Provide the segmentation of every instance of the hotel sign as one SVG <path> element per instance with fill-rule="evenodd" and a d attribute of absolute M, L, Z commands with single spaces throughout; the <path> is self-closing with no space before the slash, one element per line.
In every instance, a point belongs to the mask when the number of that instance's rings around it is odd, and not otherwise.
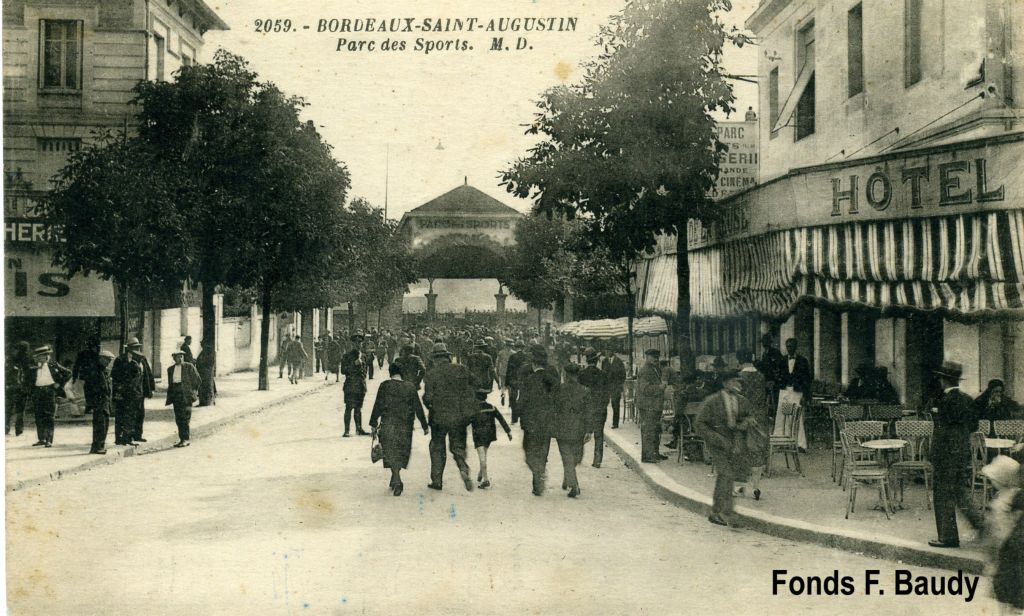
<path fill-rule="evenodd" d="M 947 145 L 879 156 L 843 164 L 798 169 L 719 203 L 721 218 L 706 228 L 691 224 L 689 242 L 691 249 L 775 231 L 847 223 L 927 217 L 1024 208 L 1024 134 L 1006 137 Z"/>

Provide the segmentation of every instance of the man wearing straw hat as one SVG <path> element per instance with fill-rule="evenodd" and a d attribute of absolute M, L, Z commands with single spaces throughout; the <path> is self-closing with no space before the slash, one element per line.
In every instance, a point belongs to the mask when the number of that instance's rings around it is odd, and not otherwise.
<path fill-rule="evenodd" d="M 175 364 L 168 367 L 167 374 L 168 389 L 165 403 L 173 406 L 176 425 L 178 430 L 179 440 L 174 446 L 179 448 L 189 446 L 190 436 L 190 420 L 192 412 L 192 406 L 198 398 L 198 392 L 201 382 L 200 376 L 194 365 L 184 360 L 185 355 L 184 350 L 178 349 L 171 354 Z"/>
<path fill-rule="evenodd" d="M 58 392 L 70 378 L 72 372 L 50 358 L 52 350 L 47 344 L 35 349 L 33 353 L 34 363 L 27 373 L 25 383 L 31 387 L 29 403 L 35 417 L 38 441 L 32 446 L 52 447 L 54 435 L 54 419 L 56 411 L 56 399 Z"/>
<path fill-rule="evenodd" d="M 932 547 L 947 548 L 960 547 L 956 515 L 957 508 L 965 515 L 973 527 L 980 530 L 983 526 L 983 518 L 973 504 L 968 487 L 970 476 L 969 470 L 971 457 L 970 436 L 978 427 L 976 409 L 971 397 L 961 391 L 959 385 L 963 367 L 957 362 L 947 360 L 933 371 L 941 383 L 943 391 L 934 421 L 931 457 L 934 470 L 934 508 L 938 538 L 928 542 Z"/>

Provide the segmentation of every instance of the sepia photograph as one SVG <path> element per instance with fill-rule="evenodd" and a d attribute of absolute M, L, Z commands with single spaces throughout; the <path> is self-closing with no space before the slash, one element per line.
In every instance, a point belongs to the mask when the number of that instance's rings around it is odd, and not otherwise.
<path fill-rule="evenodd" d="M 2 3 L 3 209 L 5 472 L 2 592 L 10 615 L 611 615 L 1024 615 L 1024 0 L 6 0 Z"/>

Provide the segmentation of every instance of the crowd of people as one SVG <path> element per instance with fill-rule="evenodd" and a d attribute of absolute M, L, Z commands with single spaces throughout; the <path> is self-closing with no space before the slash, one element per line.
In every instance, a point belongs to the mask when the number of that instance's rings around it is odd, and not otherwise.
<path fill-rule="evenodd" d="M 620 426 L 627 367 L 611 348 L 581 348 L 565 337 L 545 346 L 540 331 L 511 326 L 499 329 L 471 326 L 465 329 L 379 330 L 355 331 L 346 337 L 326 331 L 313 346 L 314 371 L 343 382 L 344 436 L 375 434 L 393 495 L 402 495 L 416 424 L 429 439 L 430 489 L 441 490 L 449 454 L 467 491 L 492 487 L 487 465 L 488 448 L 498 439 L 498 427 L 513 441 L 513 425 L 520 425 L 525 464 L 532 477 L 532 494 L 543 496 L 552 439 L 557 446 L 562 465 L 562 488 L 571 499 L 582 494 L 577 467 L 583 463 L 585 443 L 593 442 L 592 467 L 602 467 L 605 430 L 610 409 L 612 430 Z M 761 473 L 768 457 L 770 435 L 779 429 L 780 398 L 808 402 L 813 380 L 809 360 L 798 352 L 798 340 L 789 338 L 780 352 L 771 334 L 763 336 L 761 357 L 741 349 L 730 367 L 720 356 L 702 370 L 675 370 L 656 348 L 646 351 L 635 377 L 634 403 L 641 430 L 641 462 L 652 465 L 668 458 L 660 449 L 686 447 L 694 435 L 707 447 L 716 475 L 710 523 L 738 527 L 733 498 L 749 486 L 755 500 L 761 497 Z M 959 509 L 976 529 L 983 529 L 999 567 L 993 572 L 1005 599 L 1020 603 L 1024 546 L 1024 452 L 1020 446 L 993 461 L 984 471 L 998 493 L 984 517 L 973 503 L 968 487 L 971 450 L 969 440 L 982 419 L 1019 418 L 1022 409 L 1007 395 L 1003 381 L 993 380 L 976 400 L 960 390 L 962 367 L 952 361 L 935 369 L 936 388 L 931 460 L 934 468 L 934 508 L 938 538 L 929 543 L 935 547 L 959 547 L 956 513 Z M 29 352 L 28 342 L 16 344 L 6 359 L 7 430 L 22 434 L 26 410 L 34 414 L 39 447 L 53 446 L 56 402 L 68 384 L 82 380 L 87 412 L 93 417 L 92 453 L 103 454 L 111 411 L 115 419 L 115 443 L 136 445 L 143 442 L 144 400 L 155 394 L 154 376 L 138 340 L 133 337 L 117 358 L 92 340 L 69 369 L 56 362 L 48 345 Z M 187 337 L 167 370 L 167 404 L 174 407 L 180 447 L 189 445 L 189 423 L 193 404 L 213 404 L 216 389 L 211 375 L 203 375 L 203 354 L 194 359 Z M 883 371 L 864 364 L 844 394 L 851 399 L 894 400 L 896 394 Z M 279 378 L 302 379 L 309 356 L 300 338 L 283 337 L 279 355 Z M 663 444 L 662 430 L 667 386 L 674 388 L 675 413 L 670 443 Z M 369 383 L 387 364 L 388 378 L 381 379 L 365 430 L 361 413 Z M 471 434 L 480 466 L 474 482 L 467 458 L 467 440 Z M 500 394 L 500 406 L 488 401 L 496 386 Z M 799 426 L 800 447 L 806 447 L 806 438 Z M 689 404 L 698 403 L 698 412 L 687 414 Z"/>
<path fill-rule="evenodd" d="M 70 369 L 57 362 L 49 345 L 40 346 L 30 352 L 30 345 L 24 341 L 17 343 L 8 353 L 5 363 L 5 433 L 9 435 L 13 424 L 16 438 L 24 432 L 24 413 L 31 413 L 35 421 L 37 440 L 32 446 L 50 448 L 54 444 L 55 420 L 59 398 L 71 398 L 74 386 L 80 382 L 85 414 L 92 419 L 92 437 L 89 454 L 105 455 L 111 416 L 114 420 L 114 444 L 137 446 L 144 442 L 145 402 L 156 394 L 156 377 L 137 337 L 132 337 L 127 342 L 119 356 L 101 348 L 100 338 L 92 338 L 77 355 Z M 192 406 L 198 402 L 200 406 L 215 404 L 216 389 L 211 354 L 202 352 L 195 358 L 191 349 L 191 337 L 187 337 L 172 353 L 173 363 L 167 370 L 167 405 L 173 407 L 178 433 L 177 447 L 189 446 Z"/>

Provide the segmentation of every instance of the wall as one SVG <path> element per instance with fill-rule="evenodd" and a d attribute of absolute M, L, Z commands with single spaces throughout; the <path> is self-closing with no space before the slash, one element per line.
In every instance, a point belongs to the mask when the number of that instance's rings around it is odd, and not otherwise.
<path fill-rule="evenodd" d="M 894 133 L 870 147 L 864 147 L 898 126 L 902 138 L 976 95 L 981 88 L 964 89 L 969 80 L 977 75 L 986 51 L 986 27 L 998 27 L 986 22 L 986 3 L 995 4 L 1003 0 L 947 0 L 940 2 L 925 0 L 922 27 L 922 79 L 904 89 L 904 2 L 862 2 L 864 87 L 861 93 L 848 98 L 847 51 L 847 12 L 860 0 L 806 0 L 790 2 L 762 2 L 762 7 L 771 4 L 787 6 L 755 33 L 761 50 L 758 73 L 764 87 L 759 88 L 761 182 L 796 167 L 874 154 L 898 138 Z M 815 25 L 815 64 L 816 132 L 794 143 L 795 129 L 787 126 L 771 135 L 768 78 L 771 69 L 779 68 L 779 109 L 783 107 L 797 79 L 796 54 L 796 31 L 811 18 Z M 940 127 L 1003 105 L 999 100 L 991 97 L 969 104 L 934 127 Z M 1018 30 L 1021 20 L 1018 9 L 1014 22 Z M 993 22 L 1000 12 L 992 12 Z"/>

